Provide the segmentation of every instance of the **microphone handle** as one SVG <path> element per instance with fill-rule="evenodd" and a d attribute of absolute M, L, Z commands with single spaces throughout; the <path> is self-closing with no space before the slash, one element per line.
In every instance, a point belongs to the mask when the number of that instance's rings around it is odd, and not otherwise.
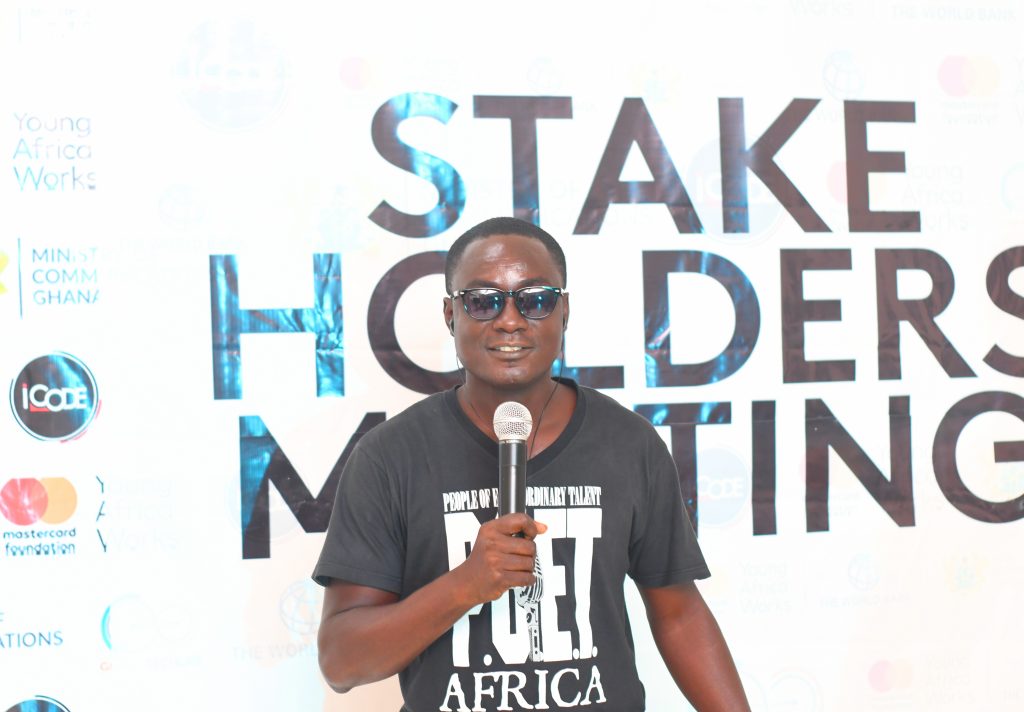
<path fill-rule="evenodd" d="M 527 461 L 525 441 L 515 440 L 508 440 L 498 442 L 499 482 L 498 516 L 516 512 L 526 513 L 526 467 Z"/>

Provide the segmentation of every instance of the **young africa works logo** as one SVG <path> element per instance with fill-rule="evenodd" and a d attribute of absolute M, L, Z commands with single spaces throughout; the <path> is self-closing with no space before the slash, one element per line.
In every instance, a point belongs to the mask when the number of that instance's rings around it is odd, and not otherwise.
<path fill-rule="evenodd" d="M 80 436 L 90 424 L 99 409 L 100 402 L 96 383 L 92 373 L 82 361 L 67 353 L 57 352 L 34 359 L 28 363 L 11 383 L 10 402 L 15 418 L 25 431 L 37 439 L 65 441 Z"/>

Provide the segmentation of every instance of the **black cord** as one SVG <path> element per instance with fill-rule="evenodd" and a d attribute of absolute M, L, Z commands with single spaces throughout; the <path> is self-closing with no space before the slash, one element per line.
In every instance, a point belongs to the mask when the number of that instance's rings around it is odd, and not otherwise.
<path fill-rule="evenodd" d="M 559 384 L 558 378 L 561 380 L 565 364 L 565 337 L 563 330 L 561 345 L 561 350 L 559 362 L 559 370 L 557 375 L 554 380 L 554 386 L 538 418 L 529 450 L 528 455 L 528 460 L 531 456 L 535 446 L 535 442 L 541 426 L 543 416 L 555 393 Z"/>
<path fill-rule="evenodd" d="M 554 381 L 554 385 L 542 410 L 538 417 L 527 456 L 529 460 L 534 450 L 536 439 L 540 431 L 540 428 L 545 411 L 553 398 L 554 394 L 558 387 L 558 381 Z"/>

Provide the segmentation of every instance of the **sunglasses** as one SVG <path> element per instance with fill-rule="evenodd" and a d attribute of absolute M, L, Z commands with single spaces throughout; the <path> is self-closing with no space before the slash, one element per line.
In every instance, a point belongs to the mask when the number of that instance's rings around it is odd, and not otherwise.
<path fill-rule="evenodd" d="M 475 288 L 459 290 L 450 295 L 453 300 L 461 297 L 465 311 L 473 319 L 485 321 L 494 319 L 503 311 L 507 297 L 511 297 L 520 314 L 527 319 L 539 320 L 550 316 L 562 295 L 568 295 L 568 291 L 560 288 L 545 286 L 530 286 L 511 291 L 506 291 L 493 288 Z"/>

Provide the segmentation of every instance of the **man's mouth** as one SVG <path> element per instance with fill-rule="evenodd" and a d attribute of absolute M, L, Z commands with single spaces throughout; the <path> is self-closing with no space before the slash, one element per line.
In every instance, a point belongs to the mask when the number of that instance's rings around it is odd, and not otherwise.
<path fill-rule="evenodd" d="M 492 351 L 493 350 L 504 353 L 514 353 L 522 351 L 527 348 L 523 346 L 505 345 L 498 346 L 492 347 Z"/>

